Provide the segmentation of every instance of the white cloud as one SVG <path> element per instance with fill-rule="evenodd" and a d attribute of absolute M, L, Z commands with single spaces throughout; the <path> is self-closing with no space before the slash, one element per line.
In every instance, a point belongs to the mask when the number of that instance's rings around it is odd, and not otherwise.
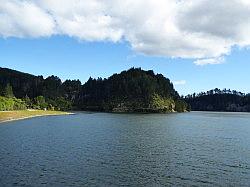
<path fill-rule="evenodd" d="M 33 3 L 28 1 L 12 1 L 0 0 L 0 36 L 5 37 L 32 37 L 51 36 L 55 31 L 55 24 L 52 17 L 48 14 L 41 8 L 37 6 Z"/>
<path fill-rule="evenodd" d="M 81 40 L 90 41 L 100 41 L 107 40 L 115 42 L 119 41 L 122 37 L 123 33 L 123 29 L 117 24 L 118 18 L 112 16 L 106 7 L 109 6 L 105 2 L 96 0 L 85 1 L 73 0 L 38 0 L 35 1 L 37 5 L 49 13 L 55 19 L 58 33 L 78 38 Z"/>
<path fill-rule="evenodd" d="M 199 59 L 193 62 L 197 65 L 202 66 L 209 64 L 221 64 L 225 62 L 223 61 L 225 61 L 223 57 L 220 57 L 216 58 L 211 58 L 203 59 Z"/>
<path fill-rule="evenodd" d="M 5 37 L 39 37 L 55 35 L 67 35 L 85 41 L 109 41 L 116 42 L 124 40 L 129 42 L 134 51 L 148 55 L 199 59 L 194 62 L 199 65 L 204 64 L 212 64 L 219 63 L 218 59 L 223 56 L 230 54 L 232 46 L 246 47 L 250 45 L 250 4 L 248 0 L 158 0 L 126 0 L 122 1 L 112 0 L 91 0 L 87 1 L 71 0 L 0 0 L 0 36 Z"/>
<path fill-rule="evenodd" d="M 177 81 L 173 81 L 173 84 L 176 86 L 181 85 L 185 85 L 186 84 L 186 80 L 175 80 Z"/>

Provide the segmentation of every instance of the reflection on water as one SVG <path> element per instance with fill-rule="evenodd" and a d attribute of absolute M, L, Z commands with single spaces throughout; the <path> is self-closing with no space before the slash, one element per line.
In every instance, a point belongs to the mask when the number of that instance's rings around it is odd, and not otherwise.
<path fill-rule="evenodd" d="M 180 114 L 117 114 L 95 113 L 80 113 L 70 116 L 55 116 L 35 118 L 26 120 L 11 122 L 0 125 L 0 186 L 173 186 L 188 186 L 192 185 L 201 186 L 250 186 L 250 114 L 242 113 L 226 113 L 192 112 Z"/>

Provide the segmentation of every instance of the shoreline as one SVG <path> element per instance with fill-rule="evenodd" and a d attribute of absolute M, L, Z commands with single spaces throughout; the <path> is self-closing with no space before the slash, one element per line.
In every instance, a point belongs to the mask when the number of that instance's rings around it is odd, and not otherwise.
<path fill-rule="evenodd" d="M 210 113 L 226 113 L 231 114 L 229 113 L 234 114 L 241 114 L 239 113 L 246 114 L 250 114 L 250 112 L 245 112 L 231 111 L 189 111 L 195 113 L 202 112 L 207 113 L 205 112 Z"/>
<path fill-rule="evenodd" d="M 68 115 L 72 115 L 75 113 L 69 112 L 55 111 L 51 111 L 33 110 L 23 110 L 21 111 L 0 111 L 0 124 L 13 121 L 21 120 L 38 117 L 47 116 L 51 116 Z M 7 114 L 5 117 L 4 114 Z"/>

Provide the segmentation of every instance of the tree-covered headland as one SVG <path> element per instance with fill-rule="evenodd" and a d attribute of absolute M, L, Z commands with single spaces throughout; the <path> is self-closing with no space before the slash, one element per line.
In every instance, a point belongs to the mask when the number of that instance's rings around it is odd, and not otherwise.
<path fill-rule="evenodd" d="M 124 71 L 119 74 L 115 74 L 107 79 L 97 78 L 99 79 L 94 79 L 90 78 L 82 87 L 80 94 L 78 107 L 84 110 L 110 111 L 121 112 L 171 112 L 175 111 L 182 112 L 187 110 L 187 104 L 182 100 L 170 81 L 161 74 L 154 74 L 153 70 L 145 71 L 138 68 L 132 68 L 127 71 Z"/>
<path fill-rule="evenodd" d="M 63 82 L 56 76 L 51 76 L 44 78 L 41 76 L 36 76 L 5 68 L 0 68 L 0 105 L 1 103 L 0 110 L 11 110 L 28 108 L 56 110 L 87 110 L 113 112 L 158 112 L 183 112 L 189 110 L 188 106 L 184 100 L 180 98 L 179 94 L 175 90 L 171 82 L 161 74 L 155 74 L 152 70 L 146 71 L 139 68 L 132 68 L 119 74 L 115 74 L 106 79 L 99 78 L 95 79 L 91 78 L 83 85 L 79 80 L 67 80 Z"/>
<path fill-rule="evenodd" d="M 192 110 L 197 111 L 216 111 L 237 112 L 250 112 L 250 94 L 246 94 L 241 92 L 237 92 L 236 90 L 225 89 L 221 90 L 217 88 L 213 89 L 206 92 L 202 92 L 197 94 L 196 93 L 188 95 L 185 97 L 185 101 L 191 106 Z"/>

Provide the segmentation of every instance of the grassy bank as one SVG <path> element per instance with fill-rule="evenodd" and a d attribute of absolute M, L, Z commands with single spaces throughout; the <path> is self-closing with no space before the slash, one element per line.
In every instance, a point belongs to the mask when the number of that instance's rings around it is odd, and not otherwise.
<path fill-rule="evenodd" d="M 40 116 L 55 115 L 64 115 L 71 114 L 71 113 L 59 111 L 53 111 L 35 110 L 19 110 L 15 111 L 0 111 L 0 123 L 2 122 L 15 120 L 28 118 Z"/>

